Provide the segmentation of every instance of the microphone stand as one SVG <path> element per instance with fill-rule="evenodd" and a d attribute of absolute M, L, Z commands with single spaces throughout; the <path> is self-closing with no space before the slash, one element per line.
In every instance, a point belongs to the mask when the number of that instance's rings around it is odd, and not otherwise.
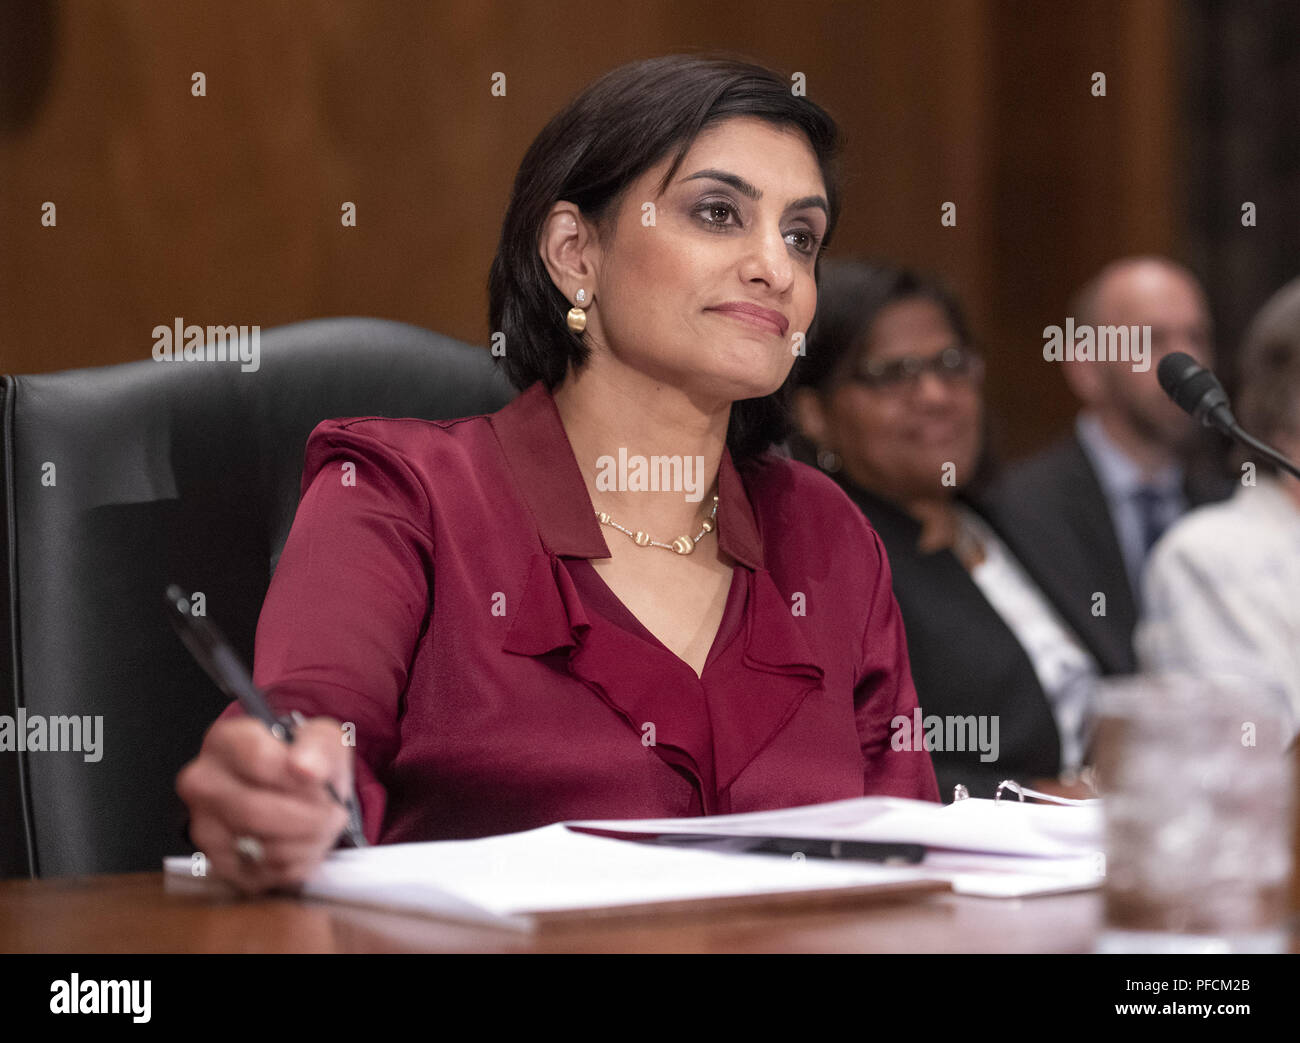
<path fill-rule="evenodd" d="M 1283 470 L 1300 480 L 1300 469 L 1278 450 L 1252 435 L 1239 425 L 1226 401 L 1216 404 L 1204 412 L 1202 419 L 1203 425 L 1215 428 L 1259 453 Z"/>
<path fill-rule="evenodd" d="M 1280 468 L 1300 479 L 1300 469 L 1279 451 L 1251 435 L 1234 422 L 1225 429 L 1225 433 L 1266 457 Z"/>

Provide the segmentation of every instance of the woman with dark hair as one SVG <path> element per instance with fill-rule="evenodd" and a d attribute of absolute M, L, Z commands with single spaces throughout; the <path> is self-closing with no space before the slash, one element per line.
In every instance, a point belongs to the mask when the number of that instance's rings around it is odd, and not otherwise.
<path fill-rule="evenodd" d="M 673 56 L 622 66 L 598 80 L 547 125 L 522 159 L 490 277 L 490 318 L 505 368 L 521 395 L 498 413 L 446 422 L 361 418 L 321 423 L 307 444 L 302 500 L 258 623 L 255 677 L 281 711 L 310 718 L 289 750 L 231 707 L 177 781 L 192 813 L 190 834 L 219 874 L 251 892 L 302 880 L 338 839 L 344 816 L 323 795 L 323 782 L 357 787 L 367 839 L 384 842 L 470 837 L 522 830 L 569 818 L 684 816 L 777 808 L 872 794 L 938 799 L 929 755 L 891 747 L 889 721 L 917 704 L 887 562 L 875 533 L 832 481 L 767 449 L 785 435 L 786 381 L 816 307 L 818 258 L 838 219 L 837 132 L 831 117 L 765 68 L 731 59 Z"/>
<path fill-rule="evenodd" d="M 1087 709 L 1098 672 L 1094 657 L 1062 620 L 1042 589 L 1007 548 L 968 493 L 979 487 L 986 464 L 982 391 L 983 366 L 956 298 L 939 281 L 901 268 L 852 262 L 827 263 L 820 280 L 818 313 L 796 372 L 795 408 L 807 453 L 836 478 L 864 513 L 885 544 L 906 629 L 920 710 L 913 720 L 896 722 L 897 743 L 929 748 L 945 801 L 963 784 L 971 796 L 992 796 L 1000 780 L 1011 779 L 1061 794 L 1087 794 L 1072 777 L 1084 763 Z"/>

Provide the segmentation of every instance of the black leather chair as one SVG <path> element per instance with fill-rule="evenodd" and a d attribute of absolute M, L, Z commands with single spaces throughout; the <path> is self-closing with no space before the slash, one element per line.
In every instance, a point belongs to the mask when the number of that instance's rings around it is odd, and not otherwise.
<path fill-rule="evenodd" d="M 162 856 L 183 851 L 184 806 L 174 792 L 174 778 L 226 701 L 191 659 L 166 620 L 161 593 L 169 581 L 206 594 L 207 612 L 251 665 L 256 617 L 297 506 L 305 440 L 319 420 L 342 416 L 410 416 L 437 419 L 494 411 L 514 396 L 486 351 L 413 326 L 377 319 L 339 318 L 298 323 L 262 333 L 258 371 L 243 372 L 238 362 L 136 362 L 99 368 L 3 378 L 3 597 L 0 601 L 0 715 L 103 715 L 102 759 L 93 763 L 77 752 L 0 752 L 0 876 L 46 876 L 159 869 Z"/>

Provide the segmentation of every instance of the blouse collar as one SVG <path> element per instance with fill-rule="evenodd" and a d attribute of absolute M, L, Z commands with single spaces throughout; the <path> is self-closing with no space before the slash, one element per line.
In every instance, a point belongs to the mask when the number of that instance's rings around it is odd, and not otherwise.
<path fill-rule="evenodd" d="M 610 554 L 578 464 L 552 396 L 543 383 L 538 380 L 490 418 L 518 488 L 535 520 L 543 546 L 553 555 L 583 558 L 607 558 Z M 719 466 L 717 531 L 720 549 L 750 569 L 765 569 L 762 542 L 750 500 L 728 448 L 724 447 Z"/>

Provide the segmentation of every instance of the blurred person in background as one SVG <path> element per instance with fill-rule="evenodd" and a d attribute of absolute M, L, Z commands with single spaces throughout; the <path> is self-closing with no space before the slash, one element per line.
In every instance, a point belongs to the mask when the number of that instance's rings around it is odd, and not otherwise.
<path fill-rule="evenodd" d="M 1136 636 L 1139 661 L 1144 670 L 1189 672 L 1204 676 L 1240 677 L 1274 690 L 1288 717 L 1292 737 L 1300 728 L 1300 482 L 1258 454 L 1250 453 L 1243 464 L 1241 481 L 1229 501 L 1194 510 L 1168 532 L 1154 548 L 1144 578 L 1145 616 Z M 1300 460 L 1300 279 L 1293 280 L 1273 296 L 1256 316 L 1245 338 L 1239 361 L 1238 420 L 1247 431 L 1278 449 L 1292 461 Z"/>
<path fill-rule="evenodd" d="M 815 319 L 796 372 L 795 414 L 803 438 L 795 443 L 796 453 L 814 457 L 861 508 L 886 545 L 905 628 L 922 717 L 966 718 L 997 725 L 996 760 L 979 749 L 930 749 L 944 800 L 952 800 L 955 785 L 964 784 L 971 795 L 989 797 L 1004 778 L 1076 797 L 1092 795 L 1076 778 L 1084 758 L 1089 700 L 1099 671 L 1094 652 L 1070 629 L 1033 576 L 1013 554 L 967 493 L 980 476 L 984 454 L 983 360 L 973 346 L 960 304 L 937 280 L 906 270 L 851 261 L 824 264 Z"/>
<path fill-rule="evenodd" d="M 986 505 L 1013 550 L 1052 594 L 1066 620 L 1095 648 L 1104 674 L 1128 674 L 1137 667 L 1132 643 L 1140 604 L 1140 577 L 1147 553 L 1162 533 L 1192 506 L 1225 497 L 1231 489 L 1206 462 L 1205 440 L 1219 437 L 1194 426 L 1158 385 L 1156 366 L 1171 351 L 1184 351 L 1208 368 L 1214 364 L 1211 321 L 1203 289 L 1190 271 L 1161 257 L 1131 257 L 1112 262 L 1076 293 L 1069 310 L 1076 327 L 1150 327 L 1150 354 L 1142 370 L 1128 360 L 1063 362 L 1066 379 L 1083 406 L 1068 437 L 1007 471 L 988 493 Z"/>

